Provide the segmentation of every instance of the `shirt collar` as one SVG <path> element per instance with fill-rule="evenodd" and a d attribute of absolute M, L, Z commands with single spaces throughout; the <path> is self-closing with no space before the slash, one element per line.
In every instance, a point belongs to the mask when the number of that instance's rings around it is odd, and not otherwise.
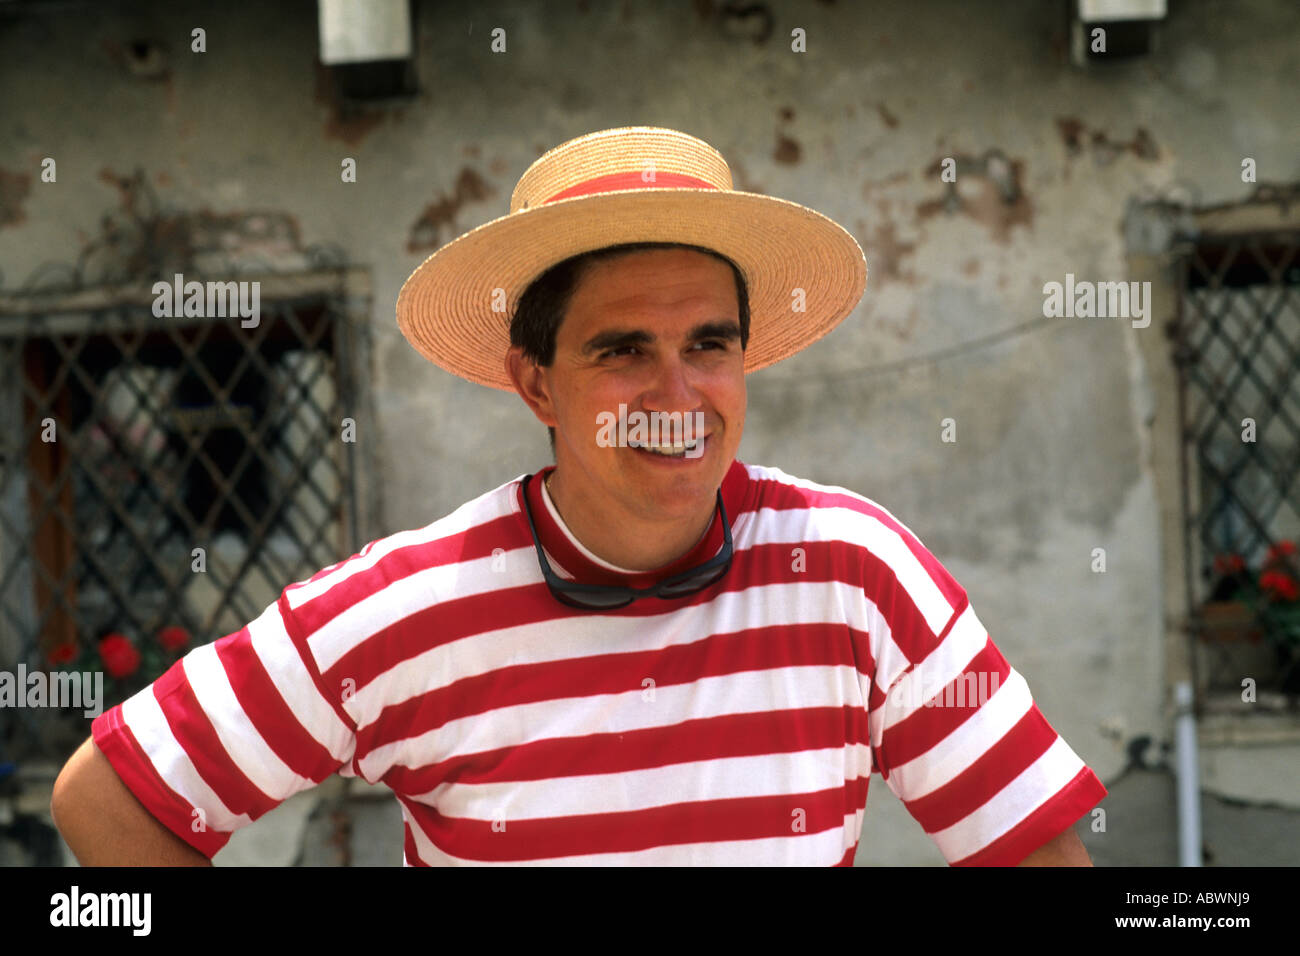
<path fill-rule="evenodd" d="M 565 524 L 551 503 L 543 487 L 545 478 L 556 469 L 553 464 L 534 474 L 528 482 L 528 501 L 539 538 L 557 573 L 587 583 L 647 587 L 666 577 L 703 563 L 718 553 L 725 541 L 720 515 L 715 508 L 713 519 L 708 529 L 696 545 L 678 559 L 654 570 L 636 572 L 621 568 L 599 558 L 582 544 Z M 746 466 L 734 459 L 721 484 L 724 505 L 734 533 L 737 518 L 747 504 L 752 485 Z M 525 521 L 522 497 L 517 497 L 521 518 Z"/>

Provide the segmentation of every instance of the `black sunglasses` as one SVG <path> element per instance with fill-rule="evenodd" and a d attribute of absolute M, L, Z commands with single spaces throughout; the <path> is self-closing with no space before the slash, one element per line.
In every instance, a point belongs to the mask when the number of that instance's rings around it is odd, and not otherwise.
<path fill-rule="evenodd" d="M 590 610 L 605 610 L 626 607 L 638 599 L 651 596 L 666 599 L 685 597 L 703 590 L 721 579 L 729 570 L 733 556 L 733 540 L 720 489 L 717 496 L 717 507 L 721 514 L 725 538 L 723 547 L 719 553 L 705 563 L 672 576 L 650 587 L 644 588 L 584 584 L 560 578 L 551 568 L 538 538 L 527 494 L 527 487 L 532 474 L 523 479 L 522 490 L 526 514 L 543 576 L 552 594 L 558 601 L 573 607 Z"/>

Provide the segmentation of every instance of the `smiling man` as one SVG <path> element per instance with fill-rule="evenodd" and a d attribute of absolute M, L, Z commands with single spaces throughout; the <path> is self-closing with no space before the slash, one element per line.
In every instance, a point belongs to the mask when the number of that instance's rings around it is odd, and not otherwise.
<path fill-rule="evenodd" d="M 733 269 L 724 259 L 688 249 L 637 250 L 587 259 L 558 330 L 519 331 L 508 357 L 508 369 L 517 390 L 540 420 L 557 431 L 557 468 L 546 484 L 551 498 L 576 538 L 614 564 L 645 571 L 665 565 L 700 541 L 714 514 L 717 491 L 738 450 L 745 419 L 744 341 Z M 635 413 L 695 416 L 703 423 L 702 447 L 670 456 L 665 448 L 605 447 L 599 442 L 601 417 L 622 407 Z M 553 331 L 551 342 L 537 340 Z M 531 301 L 521 304 L 526 317 Z"/>
<path fill-rule="evenodd" d="M 1073 826 L 1107 791 L 1045 719 L 1023 679 L 999 653 L 960 585 L 907 527 L 869 497 L 736 459 L 746 419 L 746 376 L 817 341 L 850 313 L 865 289 L 866 263 L 856 241 L 831 220 L 795 203 L 734 190 L 723 158 L 704 142 L 673 130 L 635 126 L 579 136 L 538 158 L 515 187 L 510 213 L 447 244 L 413 272 L 397 301 L 399 328 L 421 355 L 469 381 L 516 392 L 551 435 L 555 465 L 512 479 L 423 528 L 394 534 L 285 591 L 255 622 L 189 655 L 151 687 L 103 715 L 55 785 L 54 818 L 81 862 L 207 862 L 236 829 L 333 773 L 388 785 L 403 808 L 406 865 L 556 864 L 629 865 L 851 865 L 858 847 L 870 775 L 878 773 L 951 865 L 1090 865 Z M 608 441 L 610 416 L 677 416 L 701 424 L 682 440 Z"/>

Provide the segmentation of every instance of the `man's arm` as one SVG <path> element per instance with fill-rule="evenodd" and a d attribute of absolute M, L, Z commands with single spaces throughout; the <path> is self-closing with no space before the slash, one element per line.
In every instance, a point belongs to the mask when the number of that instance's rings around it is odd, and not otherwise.
<path fill-rule="evenodd" d="M 1017 866 L 1081 866 L 1090 867 L 1094 865 L 1080 839 L 1072 827 L 1037 849 L 1020 862 Z"/>
<path fill-rule="evenodd" d="M 93 737 L 87 739 L 64 766 L 54 784 L 51 805 L 55 825 L 80 863 L 85 866 L 130 865 L 186 866 L 211 866 L 210 860 L 178 837 L 151 815 L 124 784 L 108 760 L 94 743 Z"/>

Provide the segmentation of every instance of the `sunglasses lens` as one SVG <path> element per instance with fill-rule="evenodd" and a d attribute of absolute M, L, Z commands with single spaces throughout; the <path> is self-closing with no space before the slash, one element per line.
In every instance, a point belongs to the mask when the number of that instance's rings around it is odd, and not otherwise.
<path fill-rule="evenodd" d="M 681 597 L 702 590 L 720 579 L 729 568 L 729 563 L 712 570 L 673 584 L 662 589 L 661 596 L 666 597 Z"/>
<path fill-rule="evenodd" d="M 607 591 L 596 590 L 586 591 L 557 580 L 547 561 L 538 538 L 527 494 L 527 485 L 532 475 L 523 478 L 523 492 L 524 506 L 540 567 L 553 596 L 566 605 L 587 610 L 608 610 L 626 607 L 651 591 L 640 593 L 632 589 L 612 588 Z M 690 577 L 659 588 L 652 593 L 661 598 L 674 598 L 686 596 L 702 590 L 722 578 L 728 572 L 731 562 L 731 538 L 720 489 L 717 496 L 719 510 L 726 530 L 725 550 L 726 558 L 719 567 L 699 570 Z"/>
<path fill-rule="evenodd" d="M 624 593 L 614 592 L 606 594 L 598 593 L 579 593 L 563 590 L 552 590 L 563 601 L 572 606 L 584 609 L 611 609 L 623 607 L 631 604 L 634 598 Z"/>

